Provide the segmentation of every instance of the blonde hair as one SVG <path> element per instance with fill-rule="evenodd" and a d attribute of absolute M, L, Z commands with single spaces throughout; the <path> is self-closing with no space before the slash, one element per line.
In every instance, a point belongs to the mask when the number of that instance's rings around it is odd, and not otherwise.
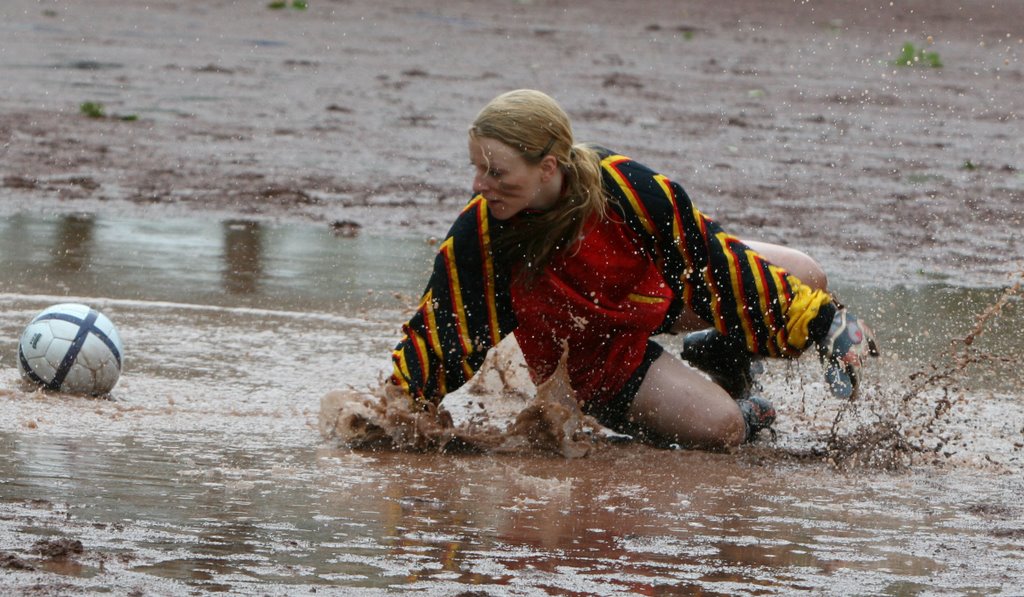
<path fill-rule="evenodd" d="M 583 144 L 575 144 L 569 117 L 554 99 L 540 91 L 521 89 L 502 94 L 490 101 L 479 113 L 469 129 L 470 137 L 497 140 L 518 151 L 529 164 L 537 164 L 548 155 L 555 157 L 565 179 L 565 194 L 552 209 L 534 217 L 526 218 L 504 227 L 496 234 L 494 247 L 498 257 L 518 267 L 521 280 L 532 281 L 542 272 L 553 256 L 574 246 L 587 222 L 594 216 L 605 218 L 607 211 L 607 199 L 603 191 L 600 159 L 594 150 Z"/>

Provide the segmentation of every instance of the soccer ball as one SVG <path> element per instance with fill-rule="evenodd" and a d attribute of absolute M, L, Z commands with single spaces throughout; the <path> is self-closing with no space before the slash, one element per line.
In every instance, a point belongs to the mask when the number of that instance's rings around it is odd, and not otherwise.
<path fill-rule="evenodd" d="M 86 305 L 73 303 L 53 305 L 42 311 L 32 319 L 21 336 L 18 352 L 18 367 L 23 378 L 51 390 L 69 393 L 99 395 L 108 393 L 118 381 L 122 369 L 123 348 L 116 327 L 106 316 Z"/>

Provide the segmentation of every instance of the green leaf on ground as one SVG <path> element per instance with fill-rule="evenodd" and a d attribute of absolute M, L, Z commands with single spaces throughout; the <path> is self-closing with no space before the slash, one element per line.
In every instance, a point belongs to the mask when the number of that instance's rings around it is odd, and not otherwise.
<path fill-rule="evenodd" d="M 927 66 L 933 68 L 941 68 L 943 65 L 938 53 L 925 51 L 923 48 L 917 48 L 912 42 L 908 42 L 903 45 L 901 53 L 893 63 L 895 66 Z"/>
<path fill-rule="evenodd" d="M 105 110 L 103 104 L 96 102 L 87 101 L 82 103 L 80 106 L 80 112 L 85 115 L 91 118 L 101 118 L 105 117 Z"/>

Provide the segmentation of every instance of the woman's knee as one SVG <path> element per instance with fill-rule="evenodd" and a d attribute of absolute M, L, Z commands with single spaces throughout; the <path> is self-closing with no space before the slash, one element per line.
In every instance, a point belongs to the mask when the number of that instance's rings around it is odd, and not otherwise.
<path fill-rule="evenodd" d="M 630 415 L 657 443 L 676 443 L 683 447 L 713 450 L 729 450 L 741 444 L 745 437 L 745 425 L 739 408 L 727 393 L 700 373 L 673 356 L 664 353 L 651 367 L 630 408 Z"/>
<path fill-rule="evenodd" d="M 745 427 L 738 409 L 734 412 L 730 409 L 720 409 L 686 421 L 680 421 L 675 425 L 661 426 L 659 430 L 654 430 L 662 443 L 672 443 L 684 448 L 714 451 L 729 451 L 741 446 L 746 436 Z"/>

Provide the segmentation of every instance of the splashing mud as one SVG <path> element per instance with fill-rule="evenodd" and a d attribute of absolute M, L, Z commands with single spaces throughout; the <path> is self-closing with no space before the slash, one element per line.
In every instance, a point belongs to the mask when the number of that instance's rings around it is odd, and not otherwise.
<path fill-rule="evenodd" d="M 873 468 L 887 470 L 903 469 L 918 461 L 934 461 L 951 456 L 951 452 L 942 453 L 950 438 L 958 433 L 951 426 L 949 416 L 957 407 L 970 408 L 982 398 L 970 391 L 968 380 L 977 378 L 977 368 L 985 368 L 997 374 L 1019 360 L 1011 355 L 997 354 L 979 346 L 977 342 L 1011 303 L 1021 295 L 1024 271 L 1015 276 L 1021 279 L 1004 290 L 991 305 L 977 315 L 973 325 L 963 337 L 953 339 L 947 352 L 925 367 L 909 375 L 907 383 L 901 386 L 883 388 L 877 386 L 860 397 L 843 402 L 836 411 L 823 446 L 812 448 L 811 452 L 820 456 L 837 468 Z"/>
<path fill-rule="evenodd" d="M 322 437 L 356 449 L 492 453 L 548 452 L 570 458 L 586 457 L 593 449 L 621 437 L 581 411 L 570 386 L 565 365 L 566 352 L 555 374 L 535 388 L 515 378 L 517 369 L 525 367 L 513 339 L 491 352 L 477 376 L 468 384 L 466 392 L 479 400 L 476 404 L 483 410 L 457 424 L 445 407 L 414 408 L 402 393 L 385 383 L 369 391 L 339 390 L 328 392 L 321 400 L 319 426 Z M 976 378 L 978 366 L 997 371 L 1016 361 L 1012 356 L 995 353 L 980 347 L 977 341 L 1021 293 L 1022 283 L 1018 281 L 975 317 L 975 322 L 962 338 L 952 340 L 947 352 L 908 376 L 906 383 L 879 383 L 863 389 L 855 398 L 837 403 L 825 395 L 809 408 L 832 412 L 831 422 L 816 442 L 796 446 L 776 445 L 770 451 L 758 446 L 751 451 L 760 459 L 785 460 L 790 458 L 823 460 L 838 469 L 904 470 L 916 463 L 939 464 L 950 457 L 949 438 L 961 434 L 952 428 L 949 416 L 955 409 L 983 399 L 969 389 L 967 381 Z M 518 404 L 521 408 L 504 426 L 483 405 L 502 407 Z"/>
<path fill-rule="evenodd" d="M 431 404 L 423 408 L 413 405 L 403 392 L 390 384 L 384 384 L 369 393 L 347 390 L 331 391 L 322 397 L 318 428 L 324 437 L 358 449 L 390 449 L 420 451 L 509 453 L 544 452 L 559 454 L 567 458 L 584 457 L 608 436 L 595 418 L 582 414 L 569 381 L 567 369 L 568 348 L 566 347 L 555 373 L 536 387 L 536 396 L 505 429 L 477 418 L 456 426 L 449 411 Z M 510 360 L 503 362 L 497 354 L 489 357 L 479 375 L 486 376 L 488 369 L 495 371 L 503 383 L 501 393 L 521 395 L 523 391 L 508 386 Z M 469 390 L 477 395 L 487 394 L 484 384 L 476 384 Z"/>

